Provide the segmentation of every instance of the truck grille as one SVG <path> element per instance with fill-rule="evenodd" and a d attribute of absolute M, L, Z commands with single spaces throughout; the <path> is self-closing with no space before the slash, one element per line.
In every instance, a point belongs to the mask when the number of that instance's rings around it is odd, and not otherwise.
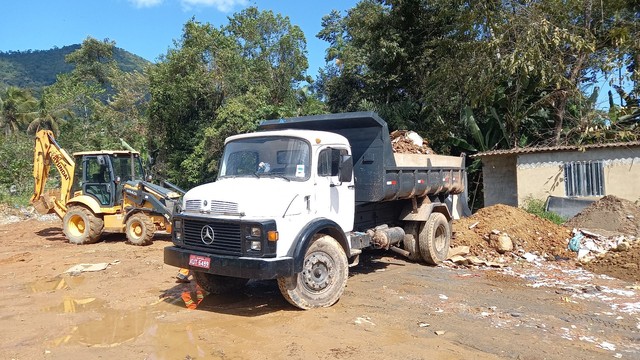
<path fill-rule="evenodd" d="M 214 254 L 242 256 L 242 252 L 241 231 L 240 224 L 224 222 L 213 222 L 201 220 L 184 219 L 184 241 L 185 245 L 205 251 Z M 201 235 L 202 229 L 207 225 L 213 229 L 214 235 L 214 241 L 210 244 L 205 244 L 202 240 Z"/>
<path fill-rule="evenodd" d="M 192 211 L 198 211 L 200 208 L 201 200 L 187 200 L 185 206 L 185 210 Z"/>
<path fill-rule="evenodd" d="M 211 201 L 211 210 L 212 214 L 216 214 L 220 215 L 227 214 L 237 214 L 238 212 L 238 205 L 237 203 L 221 201 Z"/>
<path fill-rule="evenodd" d="M 218 215 L 238 215 L 238 204 L 233 202 L 211 200 L 209 209 L 202 209 L 203 201 L 201 200 L 187 200 L 185 204 L 185 210 L 188 211 L 198 212 L 201 211 L 210 211 L 211 214 Z M 209 201 L 205 201 L 205 207 Z"/>

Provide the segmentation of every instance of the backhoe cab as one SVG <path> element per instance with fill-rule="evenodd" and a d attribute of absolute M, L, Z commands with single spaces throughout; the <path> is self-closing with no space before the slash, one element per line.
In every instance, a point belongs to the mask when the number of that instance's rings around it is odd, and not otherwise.
<path fill-rule="evenodd" d="M 150 243 L 157 230 L 170 232 L 171 220 L 174 206 L 181 196 L 176 192 L 153 184 L 144 180 L 144 173 L 139 153 L 134 151 L 89 151 L 74 153 L 72 158 L 56 142 L 52 132 L 44 130 L 36 134 L 34 157 L 34 172 L 35 186 L 31 201 L 39 214 L 56 213 L 63 221 L 64 235 L 74 244 L 85 244 L 97 242 L 103 232 L 118 233 L 125 233 L 129 242 L 135 245 L 145 245 Z M 59 171 L 61 183 L 60 189 L 44 192 L 51 164 Z"/>

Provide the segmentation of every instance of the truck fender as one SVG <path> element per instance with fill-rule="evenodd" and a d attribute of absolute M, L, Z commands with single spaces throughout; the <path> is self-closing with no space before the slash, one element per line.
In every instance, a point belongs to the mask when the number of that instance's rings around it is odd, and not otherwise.
<path fill-rule="evenodd" d="M 78 204 L 83 205 L 91 210 L 95 214 L 101 214 L 102 212 L 100 205 L 96 199 L 90 196 L 86 195 L 80 195 L 72 198 L 67 202 L 66 206 L 68 209 L 71 205 Z"/>
<path fill-rule="evenodd" d="M 452 217 L 450 212 L 446 204 L 439 202 L 431 202 L 426 199 L 421 202 L 416 211 L 413 211 L 413 207 L 410 203 L 404 208 L 400 216 L 400 220 L 407 221 L 427 221 L 432 212 L 437 212 L 442 213 L 446 217 L 447 221 L 451 221 Z"/>
<path fill-rule="evenodd" d="M 297 235 L 295 243 L 296 245 L 291 255 L 294 260 L 294 272 L 297 273 L 301 272 L 303 268 L 304 256 L 312 241 L 314 236 L 319 233 L 330 235 L 340 243 L 347 257 L 349 256 L 349 248 L 347 239 L 345 233 L 337 223 L 331 220 L 324 218 L 320 218 L 314 220 L 306 225 Z"/>

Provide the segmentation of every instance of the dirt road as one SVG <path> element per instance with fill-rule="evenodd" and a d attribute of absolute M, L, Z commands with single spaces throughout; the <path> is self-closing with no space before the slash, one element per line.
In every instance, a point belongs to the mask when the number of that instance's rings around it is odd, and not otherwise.
<path fill-rule="evenodd" d="M 348 286 L 342 299 L 332 308 L 308 311 L 295 310 L 283 299 L 273 281 L 251 282 L 242 292 L 229 296 L 206 296 L 195 310 L 187 310 L 182 296 L 189 293 L 197 301 L 195 284 L 175 284 L 176 269 L 163 264 L 162 250 L 171 241 L 157 238 L 153 245 L 141 248 L 125 244 L 123 235 L 114 235 L 97 244 L 78 247 L 65 241 L 59 220 L 41 221 L 30 220 L 0 225 L 0 359 L 383 359 L 640 359 L 640 290 L 631 283 L 589 273 L 577 267 L 571 261 L 521 263 L 502 269 L 454 269 L 447 267 L 429 267 L 409 262 L 390 253 L 372 253 L 350 272 Z M 70 267 L 84 263 L 107 263 L 106 268 L 98 271 L 65 273 Z"/>

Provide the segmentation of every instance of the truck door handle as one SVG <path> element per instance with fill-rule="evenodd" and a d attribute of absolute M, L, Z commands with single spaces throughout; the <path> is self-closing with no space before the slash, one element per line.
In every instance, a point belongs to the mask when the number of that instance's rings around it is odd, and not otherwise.
<path fill-rule="evenodd" d="M 350 185 L 349 184 L 348 189 L 353 190 L 355 189 L 355 185 Z"/>

